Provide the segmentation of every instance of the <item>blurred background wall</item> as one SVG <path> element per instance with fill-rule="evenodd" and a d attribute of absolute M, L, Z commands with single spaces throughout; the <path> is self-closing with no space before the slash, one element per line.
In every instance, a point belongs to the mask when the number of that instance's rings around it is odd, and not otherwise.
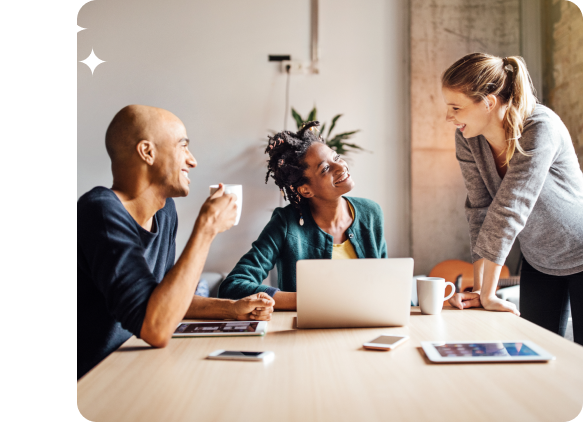
<path fill-rule="evenodd" d="M 264 152 L 268 130 L 282 130 L 284 121 L 285 77 L 277 63 L 268 62 L 268 54 L 290 54 L 294 60 L 310 61 L 310 1 L 284 0 L 96 0 L 86 4 L 79 12 L 78 25 L 86 29 L 78 33 L 78 60 L 84 60 L 92 50 L 104 63 L 98 66 L 93 75 L 85 64 L 78 62 L 78 196 L 98 185 L 111 187 L 110 162 L 104 147 L 104 133 L 115 113 L 127 104 L 147 104 L 170 110 L 184 121 L 198 165 L 191 173 L 191 190 L 188 197 L 176 199 L 179 221 L 177 252 L 181 252 L 188 238 L 201 205 L 208 195 L 208 186 L 219 182 L 244 184 L 243 214 L 239 225 L 217 237 L 213 244 L 205 270 L 228 272 L 250 247 L 280 202 L 279 191 L 272 181 L 265 185 L 266 161 Z M 371 198 L 384 209 L 386 237 L 390 256 L 410 256 L 409 226 L 408 65 L 408 0 L 321 0 L 319 14 L 320 74 L 291 75 L 289 104 L 305 116 L 316 104 L 319 120 L 328 122 L 337 113 L 345 114 L 338 122 L 337 131 L 361 129 L 352 140 L 371 152 L 352 155 L 351 172 L 357 186 L 351 195 Z M 287 129 L 296 129 L 290 116 Z"/>

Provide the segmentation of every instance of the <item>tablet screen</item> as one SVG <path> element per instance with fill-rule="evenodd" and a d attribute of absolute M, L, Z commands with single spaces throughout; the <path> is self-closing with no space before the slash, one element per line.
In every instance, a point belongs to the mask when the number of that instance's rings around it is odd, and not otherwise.
<path fill-rule="evenodd" d="M 497 343 L 468 343 L 470 344 L 447 343 L 443 345 L 433 345 L 442 357 L 483 357 L 514 356 L 539 356 L 538 354 L 523 343 Z"/>
<path fill-rule="evenodd" d="M 222 333 L 226 334 L 231 333 L 256 332 L 259 322 L 216 322 L 211 323 L 181 323 L 175 331 L 175 334 L 189 334 L 195 333 L 199 334 Z"/>

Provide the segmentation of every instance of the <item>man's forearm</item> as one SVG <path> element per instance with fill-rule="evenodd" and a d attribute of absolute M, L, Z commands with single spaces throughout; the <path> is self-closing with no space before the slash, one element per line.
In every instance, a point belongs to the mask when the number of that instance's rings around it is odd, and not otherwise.
<path fill-rule="evenodd" d="M 191 319 L 233 319 L 237 316 L 233 312 L 233 308 L 234 300 L 202 297 L 194 295 L 184 318 Z"/>
<path fill-rule="evenodd" d="M 215 234 L 201 227 L 198 221 L 183 252 L 174 266 L 154 290 L 149 300 L 141 333 L 141 337 L 152 345 L 162 347 L 168 342 L 174 329 L 183 318 L 189 308 L 213 239 Z"/>

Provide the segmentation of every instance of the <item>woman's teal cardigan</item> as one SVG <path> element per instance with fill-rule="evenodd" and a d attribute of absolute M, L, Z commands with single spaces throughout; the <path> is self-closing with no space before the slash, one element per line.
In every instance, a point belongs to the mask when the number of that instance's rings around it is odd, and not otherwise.
<path fill-rule="evenodd" d="M 240 260 L 220 286 L 218 295 L 222 298 L 239 299 L 260 292 L 265 292 L 273 296 L 278 289 L 262 284 L 271 269 L 277 264 L 278 286 L 281 291 L 296 292 L 296 261 L 306 259 L 332 259 L 333 236 L 323 231 L 313 219 L 307 206 L 302 209 L 304 225 L 299 225 L 300 214 L 291 204 L 283 208 L 276 208 L 269 222 L 251 248 Z M 355 213 L 353 222 L 346 232 L 349 240 L 352 244 L 358 258 L 387 258 L 387 250 L 384 234 L 384 221 L 381 207 L 373 201 L 361 198 L 345 197 L 352 205 Z"/>

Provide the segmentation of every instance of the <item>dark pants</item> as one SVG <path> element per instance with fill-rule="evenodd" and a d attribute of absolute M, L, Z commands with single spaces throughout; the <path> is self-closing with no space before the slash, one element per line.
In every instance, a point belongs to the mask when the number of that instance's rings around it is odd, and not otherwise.
<path fill-rule="evenodd" d="M 523 318 L 562 336 L 565 335 L 569 314 L 569 302 L 571 309 L 573 326 L 574 342 L 583 345 L 583 272 L 567 276 L 554 276 L 545 274 L 535 269 L 523 258 L 520 281 L 520 313 Z"/>

